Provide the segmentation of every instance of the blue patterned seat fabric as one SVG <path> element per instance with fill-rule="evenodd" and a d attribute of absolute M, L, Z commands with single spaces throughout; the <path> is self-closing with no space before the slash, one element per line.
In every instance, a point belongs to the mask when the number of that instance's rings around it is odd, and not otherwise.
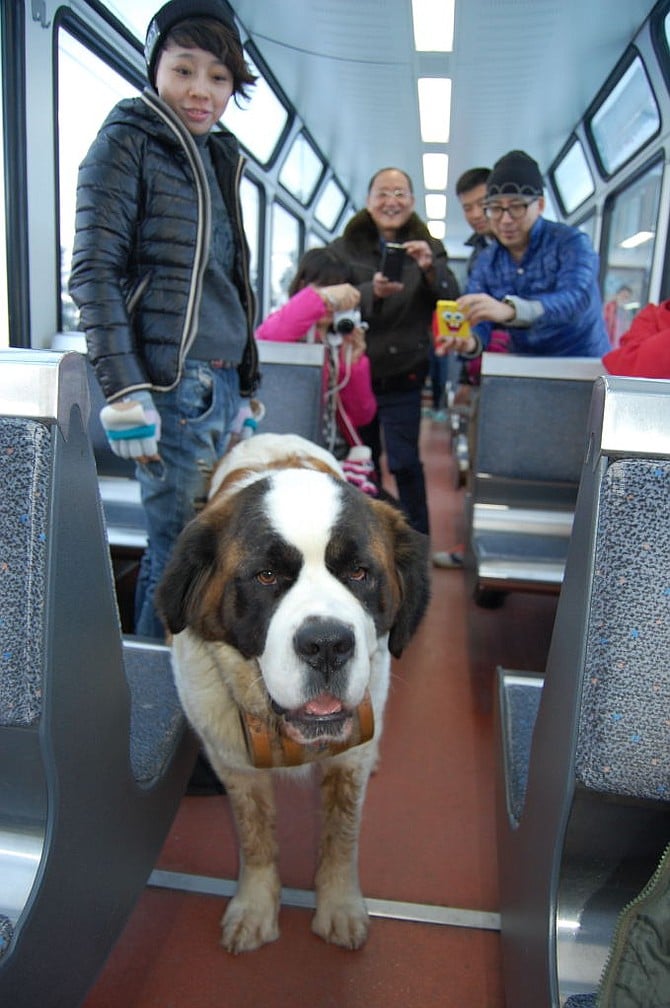
<path fill-rule="evenodd" d="M 670 801 L 670 660 L 660 661 L 662 654 L 670 658 L 670 464 L 667 460 L 625 459 L 612 463 L 604 474 L 594 570 L 593 600 L 588 622 L 587 646 L 576 763 L 576 778 L 589 789 L 639 798 Z"/>
<path fill-rule="evenodd" d="M 0 585 L 3 600 L 0 616 L 0 726 L 27 726 L 38 720 L 41 710 L 45 580 L 47 548 L 46 537 L 49 510 L 52 446 L 50 428 L 31 420 L 3 417 L 0 423 L 0 485 L 2 489 L 2 505 L 0 509 Z"/>

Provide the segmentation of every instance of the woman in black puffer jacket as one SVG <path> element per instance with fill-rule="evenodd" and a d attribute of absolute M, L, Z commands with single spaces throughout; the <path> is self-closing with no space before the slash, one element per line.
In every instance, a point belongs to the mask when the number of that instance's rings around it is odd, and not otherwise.
<path fill-rule="evenodd" d="M 109 114 L 78 172 L 76 234 L 69 290 L 78 306 L 89 355 L 106 398 L 111 401 L 130 395 L 136 390 L 166 391 L 178 384 L 184 362 L 196 336 L 203 278 L 209 255 L 212 210 L 207 178 L 196 143 L 157 94 L 147 88 L 140 98 L 121 101 Z M 209 134 L 209 151 L 235 234 L 235 257 L 233 278 L 247 326 L 240 370 L 240 391 L 244 395 L 254 390 L 258 355 L 252 338 L 255 304 L 249 281 L 249 260 L 237 187 L 243 164 L 236 137 L 223 130 Z"/>
<path fill-rule="evenodd" d="M 243 164 L 235 136 L 217 126 L 230 97 L 256 81 L 245 62 L 240 37 L 224 0 L 171 0 L 158 11 L 149 26 L 145 51 L 150 86 L 140 97 L 120 102 L 110 113 L 79 169 L 76 227 L 70 290 L 80 310 L 90 358 L 108 403 L 99 414 L 113 452 L 136 461 L 148 531 L 148 546 L 143 557 L 136 596 L 135 633 L 149 637 L 163 637 L 163 626 L 153 607 L 153 595 L 176 539 L 206 493 L 206 471 L 222 456 L 242 406 L 240 396 L 250 396 L 257 383 L 257 353 L 253 333 L 255 306 L 249 282 L 249 253 L 243 230 L 238 188 Z"/>

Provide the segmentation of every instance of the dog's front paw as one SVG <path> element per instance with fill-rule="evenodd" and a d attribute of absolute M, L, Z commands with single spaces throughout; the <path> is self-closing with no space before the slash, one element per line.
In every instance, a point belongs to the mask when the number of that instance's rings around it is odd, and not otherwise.
<path fill-rule="evenodd" d="M 255 950 L 266 943 L 274 941 L 279 937 L 278 916 L 278 908 L 274 900 L 248 900 L 236 895 L 230 902 L 222 918 L 222 944 L 229 952 L 236 954 Z"/>
<path fill-rule="evenodd" d="M 331 898 L 318 900 L 316 913 L 312 922 L 312 930 L 326 941 L 351 949 L 358 949 L 366 942 L 369 928 L 369 917 L 363 898 L 359 895 L 344 899 Z"/>

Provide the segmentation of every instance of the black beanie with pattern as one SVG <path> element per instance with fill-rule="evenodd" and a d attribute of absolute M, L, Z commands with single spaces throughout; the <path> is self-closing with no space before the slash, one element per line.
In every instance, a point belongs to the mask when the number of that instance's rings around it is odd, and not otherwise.
<path fill-rule="evenodd" d="M 543 182 L 538 163 L 522 150 L 513 150 L 501 157 L 495 164 L 487 182 L 487 198 L 505 195 L 543 196 Z"/>

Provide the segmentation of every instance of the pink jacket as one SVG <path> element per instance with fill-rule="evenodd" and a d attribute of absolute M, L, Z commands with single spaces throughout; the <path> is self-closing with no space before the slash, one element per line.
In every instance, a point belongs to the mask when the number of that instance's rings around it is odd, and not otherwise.
<path fill-rule="evenodd" d="M 256 338 L 260 340 L 295 342 L 303 340 L 310 328 L 322 318 L 325 312 L 323 300 L 314 288 L 308 286 L 299 291 L 282 306 L 266 318 L 256 330 Z M 341 412 L 344 411 L 355 429 L 368 424 L 376 414 L 377 406 L 371 383 L 369 358 L 364 354 L 352 365 L 348 382 L 339 392 L 338 414 L 339 426 L 348 443 L 353 443 L 342 420 Z M 341 357 L 339 366 L 338 385 L 345 379 L 345 364 Z M 324 368 L 324 391 L 327 386 L 328 376 Z"/>

